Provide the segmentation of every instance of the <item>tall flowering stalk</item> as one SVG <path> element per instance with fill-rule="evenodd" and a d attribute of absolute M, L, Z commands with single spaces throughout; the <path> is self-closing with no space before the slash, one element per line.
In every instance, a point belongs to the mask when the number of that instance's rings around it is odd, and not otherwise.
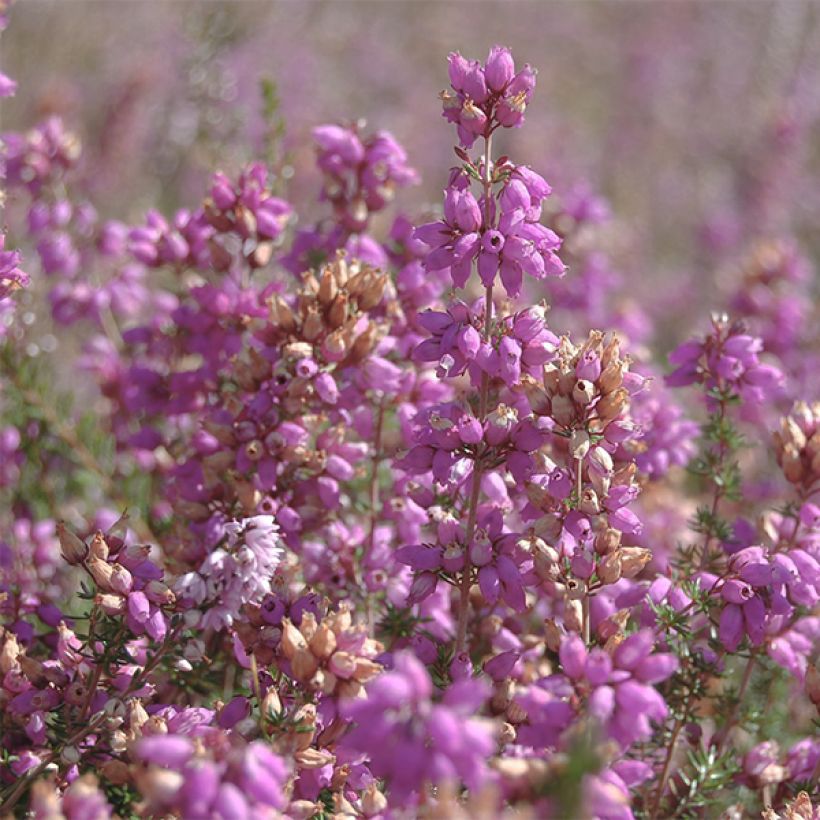
<path fill-rule="evenodd" d="M 506 157 L 496 164 L 492 155 L 493 134 L 498 128 L 522 126 L 525 110 L 535 84 L 535 73 L 528 65 L 516 74 L 512 55 L 506 48 L 495 46 L 483 66 L 456 53 L 449 56 L 451 91 L 442 92 L 443 115 L 457 126 L 460 143 L 455 152 L 465 164 L 452 172 L 445 194 L 444 219 L 418 228 L 415 235 L 432 249 L 423 262 L 428 271 L 449 270 L 454 287 L 468 287 L 472 270 L 477 273 L 484 290 L 483 313 L 480 335 L 474 326 L 457 340 L 459 351 L 466 361 L 457 370 L 480 368 L 475 417 L 478 427 L 484 427 L 488 416 L 502 408 L 490 406 L 491 377 L 504 374 L 508 388 L 517 385 L 516 368 L 520 374 L 521 345 L 509 338 L 494 338 L 505 319 L 494 315 L 494 289 L 497 279 L 511 298 L 520 294 L 524 272 L 536 278 L 563 274 L 564 267 L 554 252 L 560 244 L 557 236 L 538 222 L 542 201 L 550 192 L 548 184 L 530 169 L 517 167 Z M 482 479 L 493 457 L 494 444 L 486 439 L 474 450 L 467 494 L 463 559 L 458 586 L 460 595 L 454 654 L 464 651 L 469 613 L 469 596 L 474 577 L 471 549 L 476 530 Z M 471 160 L 468 150 L 480 136 L 484 143 L 481 160 Z M 450 374 L 452 354 L 438 350 L 441 371 Z M 478 181 L 481 191 L 478 199 L 470 192 L 471 181 Z M 486 365 L 478 364 L 479 354 Z"/>

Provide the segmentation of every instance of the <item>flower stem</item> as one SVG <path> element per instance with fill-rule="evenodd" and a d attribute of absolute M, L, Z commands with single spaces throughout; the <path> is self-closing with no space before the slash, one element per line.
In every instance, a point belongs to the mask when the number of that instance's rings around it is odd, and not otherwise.
<path fill-rule="evenodd" d="M 464 649 L 465 645 L 469 604 L 469 593 L 472 581 L 472 567 L 470 559 L 470 546 L 474 537 L 483 468 L 479 452 L 474 463 L 468 507 L 468 515 L 465 539 L 464 564 L 459 588 L 460 592 L 455 654 L 459 655 Z M 483 184 L 485 215 L 484 213 L 485 229 L 490 228 L 492 181 L 490 168 L 492 136 L 488 135 L 485 139 Z M 483 337 L 485 343 L 489 341 L 491 335 L 493 302 L 493 283 L 485 287 L 485 311 Z M 489 377 L 485 371 L 481 377 L 478 417 L 482 425 L 487 415 L 489 394 Z"/>

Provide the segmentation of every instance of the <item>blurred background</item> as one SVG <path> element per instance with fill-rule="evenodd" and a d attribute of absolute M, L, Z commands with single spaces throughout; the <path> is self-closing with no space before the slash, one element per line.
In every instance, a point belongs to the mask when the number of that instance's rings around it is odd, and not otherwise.
<path fill-rule="evenodd" d="M 422 175 L 422 185 L 400 194 L 398 206 L 414 214 L 437 202 L 453 159 L 453 131 L 441 118 L 437 93 L 447 85 L 446 54 L 452 50 L 483 59 L 491 43 L 509 44 L 518 60 L 538 68 L 538 86 L 523 129 L 505 132 L 500 149 L 547 176 L 559 194 L 585 187 L 606 199 L 613 215 L 607 249 L 624 273 L 625 290 L 643 291 L 673 316 L 683 297 L 706 307 L 717 300 L 721 279 L 760 237 L 794 238 L 810 258 L 820 249 L 817 227 L 820 210 L 820 4 L 788 0 L 784 2 L 363 2 L 158 2 L 135 0 L 99 2 L 28 0 L 14 5 L 2 52 L 3 70 L 20 81 L 17 97 L 4 103 L 2 130 L 25 130 L 48 113 L 58 113 L 83 142 L 82 182 L 101 213 L 135 223 L 147 207 L 194 207 L 201 199 L 209 173 L 217 167 L 231 172 L 247 160 L 277 149 L 285 152 L 288 195 L 308 217 L 321 181 L 313 168 L 310 128 L 324 122 L 365 118 L 370 128 L 392 130 Z"/>

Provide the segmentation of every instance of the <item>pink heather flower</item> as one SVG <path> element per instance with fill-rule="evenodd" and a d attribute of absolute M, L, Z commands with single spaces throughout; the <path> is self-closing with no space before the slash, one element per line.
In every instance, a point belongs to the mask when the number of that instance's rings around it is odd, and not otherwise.
<path fill-rule="evenodd" d="M 486 136 L 499 127 L 518 127 L 523 123 L 524 115 L 535 85 L 535 72 L 528 65 L 516 74 L 513 58 L 509 49 L 501 46 L 492 46 L 484 67 L 477 61 L 466 59 L 456 52 L 448 56 L 450 84 L 453 91 L 442 91 L 443 115 L 447 120 L 456 123 L 461 144 L 470 148 L 478 135 Z"/>
<path fill-rule="evenodd" d="M 196 572 L 187 573 L 178 579 L 174 588 L 177 595 L 191 606 L 205 608 L 202 620 L 202 627 L 220 629 L 231 626 L 240 615 L 241 608 L 247 604 L 258 604 L 270 593 L 273 574 L 283 555 L 283 546 L 274 518 L 268 514 L 225 524 L 223 545 L 209 554 Z"/>
<path fill-rule="evenodd" d="M 738 324 L 730 324 L 726 317 L 714 316 L 712 333 L 701 340 L 691 340 L 681 345 L 669 355 L 669 361 L 677 368 L 666 377 L 667 384 L 674 387 L 697 383 L 711 390 L 729 391 L 747 403 L 759 404 L 779 393 L 783 382 L 783 375 L 775 366 L 762 363 L 758 355 L 764 350 L 762 341 L 743 332 L 743 327 Z M 706 403 L 711 407 L 716 400 L 709 396 Z"/>
<path fill-rule="evenodd" d="M 467 678 L 452 685 L 444 694 L 440 702 L 433 702 L 431 681 L 423 664 L 410 652 L 399 652 L 393 657 L 393 669 L 377 677 L 367 688 L 367 699 L 346 701 L 342 705 L 342 713 L 355 724 L 342 741 L 345 746 L 369 755 L 371 772 L 387 781 L 389 793 L 397 805 L 412 805 L 417 794 L 427 785 L 440 783 L 455 778 L 475 789 L 489 777 L 486 761 L 494 745 L 491 734 L 474 714 L 486 695 L 482 682 Z"/>

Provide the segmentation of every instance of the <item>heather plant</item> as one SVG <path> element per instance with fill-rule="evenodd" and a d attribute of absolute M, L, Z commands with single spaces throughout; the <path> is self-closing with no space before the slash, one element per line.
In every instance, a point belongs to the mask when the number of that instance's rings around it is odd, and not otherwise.
<path fill-rule="evenodd" d="M 455 166 L 444 172 L 443 204 L 422 217 L 391 211 L 402 189 L 419 181 L 411 156 L 390 133 L 357 121 L 315 127 L 316 206 L 291 203 L 278 152 L 228 172 L 216 169 L 198 204 L 166 214 L 160 206 L 129 223 L 100 215 L 82 176 L 82 144 L 58 117 L 3 136 L 8 233 L 0 250 L 0 571 L 0 811 L 4 816 L 237 818 L 520 817 L 588 818 L 819 817 L 820 409 L 813 393 L 809 263 L 787 236 L 757 246 L 721 307 L 665 360 L 653 351 L 654 317 L 639 299 L 615 300 L 620 275 L 606 248 L 607 205 L 581 182 L 559 201 L 538 171 L 494 149 L 505 130 L 522 128 L 535 97 L 536 69 L 516 65 L 509 49 L 493 45 L 484 63 L 451 53 L 441 113 L 456 128 Z M 0 93 L 13 93 L 15 83 L 0 76 Z"/>

